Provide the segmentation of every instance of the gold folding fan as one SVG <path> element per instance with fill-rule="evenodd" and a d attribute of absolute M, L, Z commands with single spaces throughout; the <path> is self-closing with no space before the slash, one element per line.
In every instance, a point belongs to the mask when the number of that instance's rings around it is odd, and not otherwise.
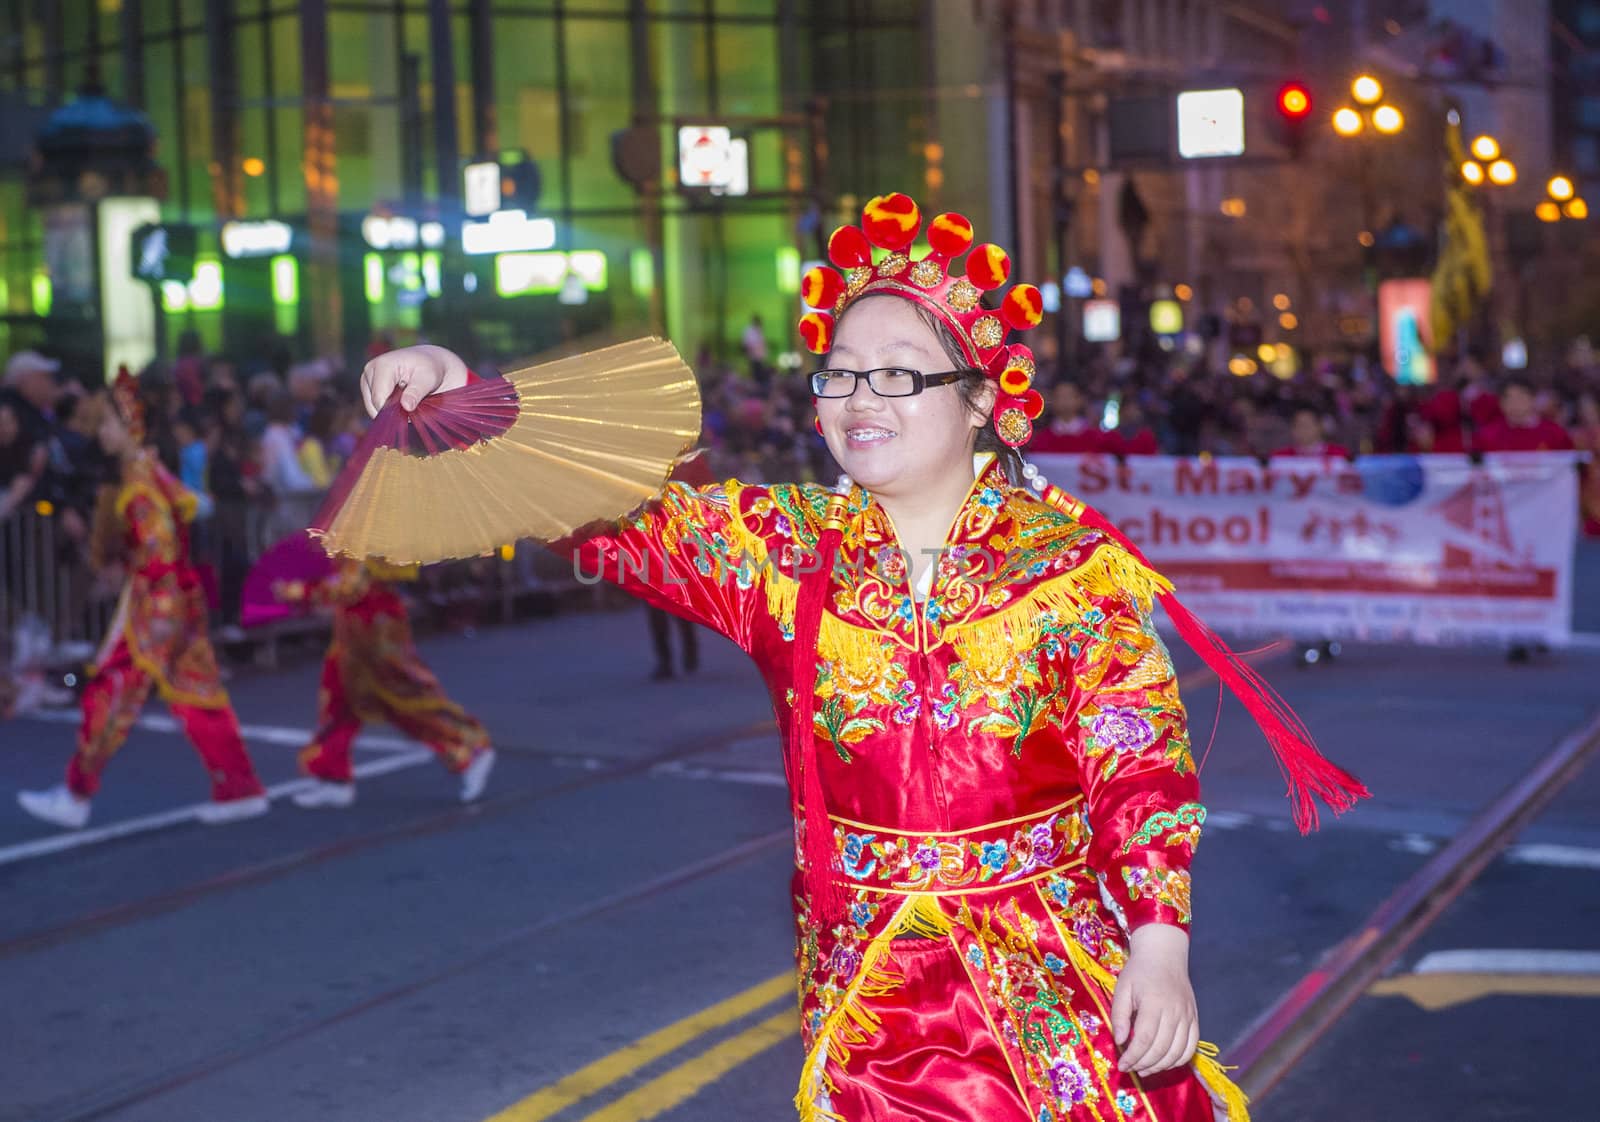
<path fill-rule="evenodd" d="M 650 337 L 548 361 L 425 398 L 413 413 L 402 410 L 397 390 L 378 415 L 310 527 L 330 553 L 412 564 L 485 555 L 517 539 L 558 540 L 588 523 L 622 517 L 658 492 L 678 457 L 699 437 L 702 409 L 694 376 L 671 343 Z"/>

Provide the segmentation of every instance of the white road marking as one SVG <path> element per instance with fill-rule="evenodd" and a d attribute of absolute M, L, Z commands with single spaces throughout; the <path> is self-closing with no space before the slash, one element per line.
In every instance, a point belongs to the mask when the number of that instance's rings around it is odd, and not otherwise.
<path fill-rule="evenodd" d="M 696 767 L 679 761 L 669 761 L 650 768 L 650 774 L 670 776 L 674 778 L 764 786 L 785 787 L 788 781 L 781 772 Z"/>
<path fill-rule="evenodd" d="M 1423 957 L 1412 970 L 1412 974 L 1533 974 L 1600 975 L 1600 952 L 1516 949 L 1463 949 L 1431 952 Z"/>
<path fill-rule="evenodd" d="M 197 820 L 197 812 L 208 803 L 199 803 L 166 811 L 125 820 L 100 827 L 65 832 L 45 838 L 0 848 L 0 866 L 87 846 Z M 387 753 L 383 758 L 357 765 L 352 770 L 356 779 L 367 779 L 432 762 L 435 756 L 431 751 L 413 747 L 404 752 Z M 271 785 L 265 790 L 269 799 L 279 799 L 311 785 L 312 779 L 302 778 Z"/>
<path fill-rule="evenodd" d="M 1582 868 L 1600 870 L 1600 849 L 1550 844 L 1525 844 L 1510 847 L 1506 855 L 1507 859 L 1515 863 L 1567 868 Z"/>
<path fill-rule="evenodd" d="M 302 748 L 312 737 L 312 729 L 264 725 L 242 725 L 241 730 L 244 740 Z M 416 742 L 402 737 L 380 734 L 359 734 L 352 746 L 356 749 L 385 752 L 411 751 L 417 747 Z M 181 725 L 168 714 L 155 713 L 142 715 L 135 721 L 135 727 L 147 731 L 181 735 Z M 34 710 L 21 718 L 49 723 L 77 725 L 81 719 L 77 709 Z"/>

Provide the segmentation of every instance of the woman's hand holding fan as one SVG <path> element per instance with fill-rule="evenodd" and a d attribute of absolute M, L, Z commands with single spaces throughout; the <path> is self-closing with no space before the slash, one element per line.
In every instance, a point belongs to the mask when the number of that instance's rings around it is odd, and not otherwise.
<path fill-rule="evenodd" d="M 700 401 L 694 376 L 669 342 L 642 339 L 525 367 L 500 380 L 472 380 L 460 358 L 439 347 L 413 347 L 380 356 L 363 373 L 363 394 L 369 409 L 381 403 L 372 425 L 310 527 L 329 552 L 409 564 L 485 555 L 517 539 L 557 540 L 590 523 L 621 517 L 658 492 L 679 455 L 694 442 L 700 432 Z"/>

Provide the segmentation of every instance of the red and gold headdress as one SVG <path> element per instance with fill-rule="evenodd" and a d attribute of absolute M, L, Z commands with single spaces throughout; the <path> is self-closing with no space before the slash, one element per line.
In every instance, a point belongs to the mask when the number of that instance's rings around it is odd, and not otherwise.
<path fill-rule="evenodd" d="M 1026 444 L 1043 409 L 1043 397 L 1031 386 L 1036 368 L 1032 350 L 1023 344 L 1006 344 L 1007 330 L 1026 331 L 1038 325 L 1044 312 L 1041 292 L 1029 283 L 1012 286 L 995 309 L 985 306 L 984 295 L 999 290 L 1009 279 L 1011 264 L 1007 252 L 990 243 L 973 246 L 973 224 L 960 214 L 941 213 L 927 225 L 928 254 L 914 260 L 910 250 L 923 225 L 917 202 L 901 193 L 873 198 L 864 208 L 861 225 L 838 227 L 828 241 L 828 257 L 844 274 L 824 266 L 813 267 L 802 279 L 801 297 L 812 310 L 800 318 L 799 331 L 808 349 L 819 355 L 831 349 L 836 320 L 851 303 L 866 296 L 888 294 L 911 300 L 935 315 L 957 338 L 967 362 L 996 382 L 999 394 L 993 414 L 996 433 L 1003 442 L 1014 447 Z M 957 267 L 954 260 L 965 255 L 965 267 Z M 884 252 L 874 263 L 874 247 Z"/>
<path fill-rule="evenodd" d="M 131 374 L 126 366 L 120 366 L 110 386 L 110 398 L 116 414 L 128 432 L 132 443 L 136 446 L 143 443 L 145 434 L 143 402 L 140 397 L 138 379 Z"/>

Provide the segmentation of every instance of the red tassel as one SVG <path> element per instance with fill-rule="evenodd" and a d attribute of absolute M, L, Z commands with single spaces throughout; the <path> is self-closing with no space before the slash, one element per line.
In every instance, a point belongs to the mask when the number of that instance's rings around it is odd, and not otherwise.
<path fill-rule="evenodd" d="M 1356 777 L 1331 762 L 1320 753 L 1309 730 L 1281 695 L 1210 628 L 1181 603 L 1175 594 L 1167 591 L 1158 597 L 1178 633 L 1244 706 L 1261 729 L 1287 783 L 1294 821 L 1304 835 L 1320 825 L 1316 797 L 1338 813 L 1351 809 L 1359 799 L 1372 797 L 1369 789 Z M 1139 549 L 1104 516 L 1052 487 L 1057 496 L 1046 495 L 1059 506 L 1070 506 L 1081 523 L 1102 531 L 1149 570 L 1155 571 Z"/>
<path fill-rule="evenodd" d="M 804 803 L 794 809 L 804 814 L 804 880 L 814 920 L 825 927 L 844 919 L 849 901 L 837 865 L 831 820 L 828 815 L 821 782 L 814 723 L 817 649 L 822 613 L 831 581 L 833 565 L 842 536 L 843 496 L 833 497 L 817 546 L 816 569 L 796 576 L 799 581 L 794 630 L 795 658 L 793 679 L 794 701 L 790 731 L 791 789 L 794 798 Z"/>

